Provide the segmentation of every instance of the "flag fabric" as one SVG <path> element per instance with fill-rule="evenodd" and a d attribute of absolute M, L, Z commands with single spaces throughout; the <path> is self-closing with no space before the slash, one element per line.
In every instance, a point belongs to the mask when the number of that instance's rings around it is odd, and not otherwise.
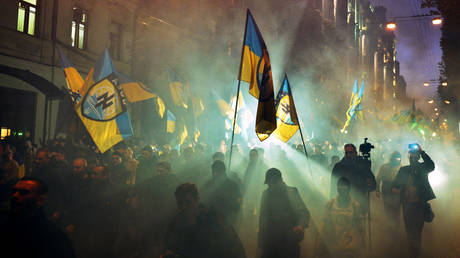
<path fill-rule="evenodd" d="M 133 131 L 130 118 L 126 108 L 127 101 L 121 83 L 120 77 L 114 66 L 106 49 L 97 62 L 95 67 L 89 73 L 82 88 L 82 96 L 81 100 L 75 104 L 75 110 L 98 148 L 103 153 L 119 142 L 133 135 Z"/>
<path fill-rule="evenodd" d="M 183 130 L 180 135 L 180 145 L 182 145 L 185 141 L 188 136 L 188 130 L 186 126 L 185 122 L 183 122 Z"/>
<path fill-rule="evenodd" d="M 69 91 L 73 94 L 70 95 L 72 96 L 74 101 L 78 101 L 80 96 L 76 97 L 75 93 L 76 94 L 80 94 L 79 92 L 83 86 L 84 82 L 80 74 L 63 53 L 60 47 L 57 47 L 59 56 L 60 56 L 61 63 L 64 73 Z"/>
<path fill-rule="evenodd" d="M 350 102 L 349 107 L 346 113 L 347 119 L 342 131 L 345 131 L 349 126 L 356 116 L 360 119 L 363 119 L 361 102 L 363 97 L 365 85 L 365 84 L 364 80 L 361 87 L 358 92 L 358 83 L 356 79 L 355 82 L 353 89 L 352 95 L 350 99 Z"/>
<path fill-rule="evenodd" d="M 187 89 L 188 91 L 188 85 L 185 80 L 182 79 L 173 69 L 168 66 L 167 68 L 169 77 L 169 84 L 171 95 L 171 97 L 173 101 L 177 106 L 181 106 L 186 109 L 188 108 L 188 97 L 187 99 L 188 94 Z"/>
<path fill-rule="evenodd" d="M 157 103 L 158 115 L 162 118 L 163 118 L 166 110 L 165 104 L 163 100 L 158 96 L 157 99 Z"/>
<path fill-rule="evenodd" d="M 126 101 L 121 93 L 121 88 L 116 78 L 109 76 L 89 88 L 82 100 L 75 105 L 75 110 L 82 121 L 97 147 L 103 153 L 119 142 L 133 135 L 131 121 L 126 106 Z"/>
<path fill-rule="evenodd" d="M 240 71 L 239 80 L 244 81 L 249 83 L 249 91 L 251 95 L 258 99 L 258 105 L 255 130 L 260 141 L 267 139 L 272 132 L 276 129 L 276 116 L 272 74 L 270 60 L 267 48 L 260 32 L 250 11 L 248 9 L 247 14 L 243 52 Z"/>
<path fill-rule="evenodd" d="M 153 93 L 151 93 L 143 83 L 135 81 L 128 76 L 121 73 L 118 74 L 118 75 L 120 82 L 121 87 L 128 101 L 132 103 L 135 102 L 146 100 L 148 99 L 157 97 L 157 95 Z"/>
<path fill-rule="evenodd" d="M 286 74 L 282 85 L 277 95 L 276 100 L 276 106 L 277 114 L 276 112 L 277 123 L 277 127 L 274 133 L 279 139 L 287 143 L 291 137 L 299 130 L 299 125 L 296 110 L 294 103 L 290 86 L 287 75 Z"/>
<path fill-rule="evenodd" d="M 204 112 L 205 108 L 202 100 L 199 96 L 195 95 L 196 96 L 192 96 L 192 104 L 193 112 L 196 119 L 198 117 Z"/>
<path fill-rule="evenodd" d="M 169 110 L 168 109 L 166 113 L 167 119 L 167 132 L 169 133 L 173 133 L 175 132 L 176 124 L 176 119 L 172 112 Z"/>

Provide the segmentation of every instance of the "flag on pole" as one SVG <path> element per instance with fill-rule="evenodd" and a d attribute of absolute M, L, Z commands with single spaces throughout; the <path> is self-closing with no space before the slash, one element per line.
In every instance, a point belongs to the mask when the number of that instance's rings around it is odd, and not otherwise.
<path fill-rule="evenodd" d="M 163 118 L 166 110 L 165 104 L 163 100 L 158 96 L 157 99 L 158 113 L 161 118 Z"/>
<path fill-rule="evenodd" d="M 93 81 L 97 82 L 90 86 L 86 85 L 85 93 L 80 101 L 75 105 L 75 110 L 85 126 L 99 150 L 103 153 L 119 142 L 133 135 L 130 117 L 126 105 L 127 101 L 120 82 L 118 74 L 114 67 L 106 49 L 103 54 L 99 59 L 94 69 L 94 72 L 90 72 L 92 78 L 86 80 L 89 82 Z"/>
<path fill-rule="evenodd" d="M 353 89 L 352 95 L 350 99 L 350 102 L 349 107 L 346 113 L 347 119 L 342 131 L 343 132 L 347 129 L 353 120 L 356 116 L 360 119 L 362 119 L 362 110 L 361 103 L 363 96 L 365 86 L 365 82 L 363 81 L 362 85 L 358 93 L 358 83 L 356 79 L 355 82 Z"/>
<path fill-rule="evenodd" d="M 259 100 L 258 105 L 256 120 L 255 130 L 260 141 L 267 139 L 272 132 L 276 129 L 276 116 L 274 96 L 273 81 L 270 60 L 267 48 L 260 32 L 251 13 L 248 8 L 244 42 L 239 80 L 244 81 L 249 83 L 249 93 Z"/>
<path fill-rule="evenodd" d="M 71 63 L 68 58 L 64 55 L 60 47 L 58 47 L 58 53 L 60 57 L 61 63 L 63 69 L 67 84 L 68 89 L 71 93 L 71 95 L 73 99 L 73 101 L 77 101 L 78 100 L 80 96 L 77 97 L 75 94 L 80 95 L 79 91 L 80 91 L 84 84 L 84 80 L 82 78 L 80 74 L 76 69 Z"/>
<path fill-rule="evenodd" d="M 182 79 L 173 69 L 168 66 L 167 68 L 169 77 L 169 84 L 171 95 L 171 97 L 173 101 L 177 106 L 181 106 L 186 109 L 188 108 L 188 100 L 187 96 L 188 96 L 187 88 L 188 86 L 185 80 Z"/>
<path fill-rule="evenodd" d="M 282 85 L 277 95 L 276 100 L 276 106 L 277 114 L 276 112 L 277 123 L 277 127 L 274 133 L 279 139 L 287 143 L 291 137 L 299 130 L 299 125 L 296 110 L 293 99 L 289 81 L 286 74 Z"/>
<path fill-rule="evenodd" d="M 167 116 L 167 132 L 169 133 L 173 133 L 175 132 L 176 124 L 176 119 L 172 112 L 169 110 L 168 109 L 166 114 Z"/>

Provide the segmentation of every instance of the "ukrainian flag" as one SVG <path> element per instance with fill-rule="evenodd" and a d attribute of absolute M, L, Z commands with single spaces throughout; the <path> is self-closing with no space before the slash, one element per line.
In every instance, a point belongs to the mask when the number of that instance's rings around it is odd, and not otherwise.
<path fill-rule="evenodd" d="M 80 74 L 63 53 L 60 47 L 57 47 L 63 69 L 66 79 L 68 89 L 73 93 L 79 93 L 84 84 L 84 82 Z"/>
<path fill-rule="evenodd" d="M 176 124 L 176 119 L 172 112 L 168 110 L 167 109 L 167 114 L 166 112 L 167 118 L 167 132 L 169 133 L 173 133 L 175 132 Z"/>
<path fill-rule="evenodd" d="M 239 80 L 244 81 L 249 83 L 249 93 L 259 100 L 257 112 L 256 123 L 255 130 L 260 141 L 265 140 L 276 128 L 276 116 L 272 74 L 270 60 L 267 48 L 260 32 L 250 11 L 248 9 L 247 16 L 243 52 Z"/>
<path fill-rule="evenodd" d="M 358 93 L 358 84 L 356 79 L 355 82 L 352 94 L 350 101 L 349 107 L 346 114 L 347 118 L 347 120 L 342 130 L 342 132 L 346 130 L 356 116 L 360 119 L 362 119 L 362 110 L 361 103 L 363 96 L 365 86 L 365 82 L 363 80 L 363 83 Z"/>
<path fill-rule="evenodd" d="M 291 137 L 299 130 L 299 125 L 296 110 L 293 99 L 289 81 L 286 74 L 282 85 L 277 95 L 276 102 L 276 106 L 277 114 L 276 112 L 277 123 L 277 127 L 274 133 L 279 139 L 287 143 Z"/>
<path fill-rule="evenodd" d="M 187 100 L 188 102 L 186 88 L 186 83 L 173 69 L 168 66 L 167 68 L 168 72 L 169 80 L 169 84 L 171 95 L 173 101 L 177 106 L 181 106 L 187 109 L 188 107 Z"/>
<path fill-rule="evenodd" d="M 163 118 L 166 110 L 165 104 L 163 100 L 158 96 L 157 99 L 158 113 L 161 118 Z"/>

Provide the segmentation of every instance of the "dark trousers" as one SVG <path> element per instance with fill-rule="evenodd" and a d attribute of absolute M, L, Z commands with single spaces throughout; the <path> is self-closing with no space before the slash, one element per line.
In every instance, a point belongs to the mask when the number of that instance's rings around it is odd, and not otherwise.
<path fill-rule="evenodd" d="M 418 257 L 420 252 L 421 246 L 421 239 L 424 223 L 424 210 L 425 204 L 421 202 L 412 202 L 408 203 L 403 203 L 403 212 L 406 234 L 409 247 L 409 251 L 410 257 Z"/>
<path fill-rule="evenodd" d="M 400 220 L 401 204 L 399 195 L 393 195 L 385 196 L 384 194 L 383 198 L 384 210 L 385 216 L 392 231 L 392 234 L 397 234 L 398 230 L 399 230 Z"/>

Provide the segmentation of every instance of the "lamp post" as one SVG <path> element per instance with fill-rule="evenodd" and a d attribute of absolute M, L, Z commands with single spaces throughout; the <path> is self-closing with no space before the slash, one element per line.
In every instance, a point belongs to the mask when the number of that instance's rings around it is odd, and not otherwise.
<path fill-rule="evenodd" d="M 432 17 L 435 15 L 427 14 L 421 14 L 423 15 L 404 16 L 388 18 L 392 21 L 390 22 L 389 22 L 385 25 L 385 29 L 389 31 L 393 31 L 397 29 L 397 26 L 396 21 L 399 20 L 405 20 L 418 19 L 426 17 Z M 441 17 L 437 16 L 437 17 L 432 18 L 432 23 L 435 27 L 436 26 L 442 25 L 443 21 Z"/>

